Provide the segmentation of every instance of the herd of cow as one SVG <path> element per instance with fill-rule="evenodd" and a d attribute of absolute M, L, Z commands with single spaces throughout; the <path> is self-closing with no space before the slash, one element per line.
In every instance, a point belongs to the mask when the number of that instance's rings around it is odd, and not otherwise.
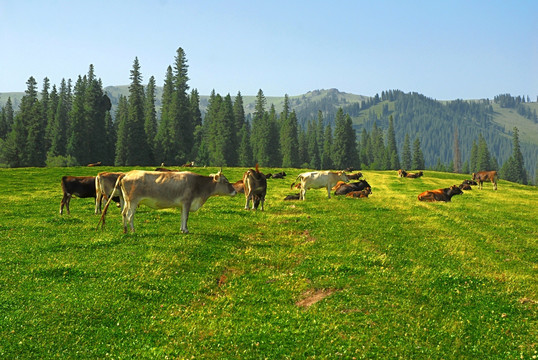
<path fill-rule="evenodd" d="M 184 234 L 189 232 L 187 225 L 189 213 L 200 209 L 208 198 L 215 195 L 226 195 L 233 196 L 240 192 L 245 194 L 245 209 L 249 210 L 252 201 L 252 208 L 264 210 L 264 205 L 268 178 L 283 179 L 286 175 L 285 171 L 275 174 L 263 174 L 256 163 L 255 169 L 248 169 L 244 174 L 242 179 L 232 184 L 221 172 L 204 176 L 188 171 L 171 170 L 164 168 L 158 168 L 154 171 L 133 170 L 128 172 L 101 172 L 94 176 L 63 176 L 61 182 L 63 196 L 60 207 L 60 215 L 65 207 L 70 214 L 69 204 L 73 195 L 82 198 L 95 198 L 95 214 L 102 214 L 99 223 L 104 227 L 107 210 L 111 202 L 115 202 L 122 209 L 123 231 L 127 233 L 128 225 L 134 233 L 134 215 L 138 206 L 142 204 L 157 209 L 181 207 L 181 230 Z M 299 174 L 291 186 L 301 190 L 298 194 L 289 195 L 283 200 L 306 200 L 306 190 L 326 188 L 329 199 L 333 190 L 335 195 L 345 195 L 352 198 L 365 198 L 372 193 L 370 184 L 362 178 L 362 173 L 348 174 L 344 171 L 313 171 Z M 491 181 L 496 191 L 498 175 L 496 171 L 485 171 L 472 174 L 472 180 L 466 180 L 460 185 L 454 185 L 448 188 L 426 191 L 418 195 L 419 201 L 451 201 L 452 196 L 462 194 L 464 190 L 471 190 L 470 185 L 478 185 L 481 189 L 483 181 Z M 400 169 L 397 176 L 413 178 L 423 176 L 423 172 L 412 174 Z M 103 199 L 108 200 L 101 211 Z M 354 183 L 349 180 L 359 180 Z"/>

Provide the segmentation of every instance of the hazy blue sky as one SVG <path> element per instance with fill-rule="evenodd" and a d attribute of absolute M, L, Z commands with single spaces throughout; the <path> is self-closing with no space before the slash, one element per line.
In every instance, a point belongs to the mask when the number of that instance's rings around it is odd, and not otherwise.
<path fill-rule="evenodd" d="M 273 0 L 269 1 L 154 1 L 130 0 L 58 1 L 0 0 L 0 92 L 24 91 L 29 77 L 34 76 L 41 91 L 43 77 L 48 77 L 52 84 L 59 84 L 62 78 L 73 79 L 86 74 L 91 63 L 104 85 L 127 85 L 135 56 L 139 59 L 144 84 L 152 75 L 161 87 L 166 68 L 173 64 L 177 48 L 183 47 L 188 61 L 189 85 L 203 95 L 211 93 L 255 95 L 261 88 L 266 96 L 298 95 L 312 90 L 334 88 L 350 93 L 371 96 L 389 89 L 418 92 L 439 100 L 482 98 L 493 98 L 496 94 L 528 95 L 535 101 L 538 94 L 538 0 L 519 1 L 406 1 L 314 1 Z"/>

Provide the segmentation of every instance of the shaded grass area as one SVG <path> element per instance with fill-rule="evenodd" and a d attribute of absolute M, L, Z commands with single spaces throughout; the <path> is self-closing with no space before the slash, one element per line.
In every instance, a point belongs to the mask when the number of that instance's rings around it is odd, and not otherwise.
<path fill-rule="evenodd" d="M 363 171 L 374 192 L 368 199 L 326 198 L 325 190 L 309 190 L 306 202 L 283 202 L 298 170 L 286 169 L 288 180 L 270 179 L 265 212 L 243 211 L 244 197 L 214 197 L 189 218 L 190 235 L 180 233 L 180 210 L 153 210 L 140 206 L 135 217 L 136 234 L 123 235 L 119 210 L 110 208 L 105 231 L 96 231 L 97 220 L 91 199 L 72 199 L 70 215 L 58 215 L 61 192 L 59 181 L 62 175 L 93 175 L 102 169 L 74 168 L 66 169 L 0 169 L 0 197 L 5 205 L 0 208 L 0 355 L 5 358 L 186 358 L 192 356 L 202 358 L 461 358 L 529 358 L 537 354 L 538 189 L 501 181 L 497 192 L 487 187 L 454 197 L 452 203 L 421 203 L 415 198 L 421 191 L 459 184 L 465 175 L 428 172 L 420 179 L 399 179 L 394 172 Z M 231 183 L 241 178 L 244 169 L 223 169 Z M 195 169 L 206 176 L 216 169 Z"/>

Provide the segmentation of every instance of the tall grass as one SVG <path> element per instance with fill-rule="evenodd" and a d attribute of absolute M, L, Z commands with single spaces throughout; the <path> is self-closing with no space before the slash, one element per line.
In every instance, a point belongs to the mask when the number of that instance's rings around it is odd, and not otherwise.
<path fill-rule="evenodd" d="M 531 358 L 538 355 L 538 275 L 538 189 L 500 181 L 498 192 L 486 183 L 483 190 L 473 189 L 447 203 L 418 203 L 419 192 L 460 183 L 467 176 L 432 172 L 419 179 L 399 179 L 394 172 L 363 171 L 374 192 L 368 199 L 328 198 L 324 190 L 308 190 L 306 202 L 281 200 L 293 191 L 288 187 L 300 170 L 287 168 L 288 180 L 269 179 L 265 212 L 244 211 L 244 196 L 210 198 L 199 211 L 190 215 L 188 236 L 180 232 L 180 210 L 154 210 L 141 206 L 135 214 L 136 233 L 123 235 L 119 209 L 109 208 L 106 229 L 96 231 L 98 217 L 93 214 L 93 200 L 72 198 L 70 215 L 58 215 L 61 195 L 60 178 L 64 175 L 95 175 L 97 171 L 129 169 L 80 167 L 48 169 L 0 169 L 0 358 L 42 359 L 47 358 L 317 358 Z M 223 171 L 231 182 L 241 179 L 244 169 L 228 168 Z M 194 169 L 206 175 L 217 169 Z"/>

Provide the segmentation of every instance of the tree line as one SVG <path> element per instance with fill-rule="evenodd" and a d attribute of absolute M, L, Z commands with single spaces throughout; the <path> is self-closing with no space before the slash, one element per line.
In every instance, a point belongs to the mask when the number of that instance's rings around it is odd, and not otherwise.
<path fill-rule="evenodd" d="M 348 168 L 385 170 L 392 169 L 425 169 L 428 160 L 430 143 L 426 141 L 426 157 L 419 129 L 422 124 L 417 109 L 426 106 L 434 108 L 438 105 L 418 95 L 405 96 L 399 91 L 388 91 L 360 103 L 337 108 L 335 115 L 329 112 L 329 103 L 320 104 L 316 114 L 307 118 L 292 109 L 289 97 L 285 96 L 283 110 L 278 114 L 273 104 L 269 108 L 261 88 L 256 97 L 253 115 L 246 117 L 241 92 L 233 98 L 228 94 L 224 96 L 212 91 L 204 117 L 200 110 L 200 96 L 195 88 L 190 91 L 187 60 L 183 48 L 178 48 L 173 66 L 168 66 L 165 76 L 159 116 L 156 107 L 156 84 L 153 75 L 144 86 L 139 61 L 135 58 L 130 74 L 129 92 L 127 96 L 120 96 L 115 114 L 111 114 L 111 103 L 91 64 L 87 75 L 79 76 L 73 87 L 71 80 L 63 80 L 58 88 L 45 77 L 40 94 L 33 76 L 27 82 L 27 89 L 16 112 L 9 99 L 2 109 L 0 120 L 0 164 L 11 167 L 28 166 L 75 166 L 99 161 L 106 165 L 127 166 L 142 165 L 151 166 L 163 163 L 171 166 L 193 161 L 200 165 L 252 167 L 255 163 L 268 167 L 299 167 L 317 169 L 343 169 Z M 459 139 L 444 148 L 449 153 L 458 146 L 458 157 L 468 158 L 461 166 L 460 160 L 440 159 L 431 168 L 448 171 L 467 172 L 499 168 L 497 160 L 489 155 L 485 139 L 480 132 L 476 149 L 469 154 L 459 150 Z M 487 108 L 456 102 L 451 107 L 462 107 L 478 122 L 487 123 Z M 361 111 L 369 114 L 362 128 L 353 125 L 352 116 Z M 371 109 L 385 100 L 394 101 L 394 110 L 384 103 L 379 113 Z M 516 153 L 516 167 L 523 163 Z M 386 130 L 381 126 L 387 121 Z M 416 134 L 412 140 L 408 134 Z"/>

